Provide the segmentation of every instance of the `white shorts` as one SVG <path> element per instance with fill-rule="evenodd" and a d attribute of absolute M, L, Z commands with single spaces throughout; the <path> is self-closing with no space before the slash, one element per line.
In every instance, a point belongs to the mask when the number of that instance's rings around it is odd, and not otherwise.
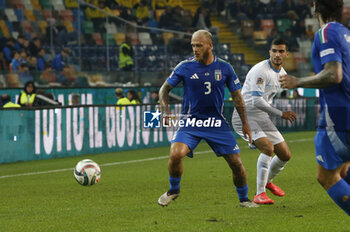
<path fill-rule="evenodd" d="M 253 142 L 259 139 L 260 138 L 267 137 L 273 145 L 279 144 L 280 143 L 284 141 L 283 137 L 276 127 L 272 122 L 267 114 L 265 115 L 267 116 L 258 116 L 260 117 L 252 116 L 247 115 L 249 125 L 251 129 L 252 133 L 252 138 Z M 246 141 L 249 141 L 249 138 L 244 138 L 244 136 L 242 132 L 242 124 L 239 116 L 236 110 L 235 110 L 232 117 L 232 125 L 236 133 Z"/>

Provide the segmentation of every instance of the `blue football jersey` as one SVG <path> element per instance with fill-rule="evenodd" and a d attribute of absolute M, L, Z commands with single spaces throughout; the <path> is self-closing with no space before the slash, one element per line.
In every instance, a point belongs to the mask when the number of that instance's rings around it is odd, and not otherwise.
<path fill-rule="evenodd" d="M 181 82 L 183 83 L 184 90 L 182 114 L 187 115 L 201 119 L 205 119 L 211 117 L 215 117 L 215 119 L 224 119 L 223 113 L 224 99 L 224 92 L 225 84 L 231 93 L 241 88 L 240 82 L 231 65 L 220 58 L 215 57 L 214 62 L 208 65 L 201 64 L 192 57 L 179 63 L 166 81 L 172 86 L 175 87 Z"/>
<path fill-rule="evenodd" d="M 336 61 L 341 63 L 343 68 L 343 78 L 341 83 L 326 88 L 320 89 L 320 94 L 321 114 L 319 120 L 319 128 L 333 127 L 337 131 L 350 131 L 350 32 L 346 27 L 339 23 L 335 22 L 329 22 L 320 29 L 315 35 L 312 51 L 312 61 L 314 68 L 316 74 L 323 70 L 324 64 L 331 61 Z"/>

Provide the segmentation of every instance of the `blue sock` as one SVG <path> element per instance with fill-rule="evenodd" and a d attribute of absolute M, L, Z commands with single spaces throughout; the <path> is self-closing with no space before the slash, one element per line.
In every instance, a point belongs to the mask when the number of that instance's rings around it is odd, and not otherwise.
<path fill-rule="evenodd" d="M 342 179 L 341 180 L 331 187 L 327 192 L 329 195 L 338 206 L 341 207 L 350 217 L 350 186 L 347 182 Z"/>
<path fill-rule="evenodd" d="M 248 197 L 248 185 L 245 186 L 240 188 L 238 187 L 236 187 L 236 189 L 240 202 L 244 201 L 248 201 L 249 200 Z"/>
<path fill-rule="evenodd" d="M 176 178 L 174 177 L 169 176 L 170 188 L 169 192 L 179 192 L 180 186 L 181 177 Z"/>
<path fill-rule="evenodd" d="M 349 165 L 346 177 L 342 178 L 349 184 L 350 184 L 350 167 Z"/>

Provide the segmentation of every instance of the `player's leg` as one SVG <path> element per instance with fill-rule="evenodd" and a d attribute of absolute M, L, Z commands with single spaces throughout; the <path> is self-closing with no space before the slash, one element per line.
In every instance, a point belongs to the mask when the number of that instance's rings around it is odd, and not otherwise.
<path fill-rule="evenodd" d="M 168 165 L 169 176 L 170 188 L 169 192 L 178 192 L 180 188 L 180 185 L 181 177 L 183 173 L 183 169 L 182 160 L 187 154 L 191 152 L 190 148 L 185 144 L 183 143 L 176 142 L 171 145 L 169 158 Z"/>
<path fill-rule="evenodd" d="M 272 204 L 274 201 L 267 197 L 265 187 L 267 182 L 269 166 L 271 161 L 271 158 L 274 152 L 273 149 L 274 149 L 273 145 L 267 137 L 263 130 L 260 126 L 270 122 L 270 118 L 264 118 L 248 117 L 249 124 L 252 130 L 252 134 L 253 144 L 249 144 L 250 148 L 254 147 L 259 149 L 261 153 L 258 159 L 257 164 L 257 193 L 254 199 L 254 203 L 265 204 Z M 233 127 L 237 134 L 239 134 L 243 139 L 247 141 L 247 138 L 244 138 L 242 130 L 242 126 L 238 116 L 238 114 L 233 115 L 232 122 Z"/>
<path fill-rule="evenodd" d="M 254 198 L 254 202 L 260 204 L 272 204 L 275 202 L 266 196 L 266 186 L 268 178 L 270 164 L 271 162 L 272 156 L 274 152 L 274 147 L 270 140 L 266 137 L 262 137 L 260 138 L 255 140 L 253 144 L 259 149 L 261 153 L 260 154 L 258 158 L 257 165 L 257 192 L 255 197 Z"/>
<path fill-rule="evenodd" d="M 232 171 L 232 175 L 234 186 L 235 184 L 236 189 L 240 202 L 240 206 L 243 207 L 248 207 L 250 208 L 257 207 L 257 205 L 250 201 L 248 197 L 248 189 L 246 173 L 245 169 L 240 157 L 240 153 L 234 153 L 236 154 L 223 155 L 224 158 Z"/>
<path fill-rule="evenodd" d="M 182 160 L 186 155 L 192 158 L 192 152 L 201 140 L 201 136 L 198 136 L 198 131 L 194 130 L 187 130 L 182 128 L 176 132 L 171 142 L 172 144 L 170 150 L 169 158 L 168 163 L 169 179 L 170 187 L 168 191 L 161 196 L 158 200 L 158 204 L 163 206 L 167 206 L 171 201 L 178 197 L 180 190 L 180 184 L 181 178 L 183 171 Z"/>
<path fill-rule="evenodd" d="M 341 176 L 349 185 L 350 183 L 350 167 L 349 163 L 348 163 L 344 165 L 341 171 Z"/>
<path fill-rule="evenodd" d="M 250 201 L 248 197 L 248 188 L 245 169 L 241 160 L 240 154 L 240 150 L 235 138 L 231 130 L 227 124 L 224 125 L 226 129 L 216 130 L 211 132 L 209 131 L 203 136 L 206 141 L 213 150 L 217 156 L 223 156 L 225 160 L 228 164 L 232 172 L 233 183 L 236 187 L 237 192 L 239 197 L 241 207 L 247 207 L 252 208 L 257 206 L 254 202 Z"/>
<path fill-rule="evenodd" d="M 168 191 L 161 196 L 158 200 L 158 204 L 162 206 L 167 206 L 171 201 L 176 199 L 178 197 L 180 190 L 180 186 L 181 178 L 183 171 L 182 159 L 189 153 L 192 151 L 190 149 L 186 144 L 178 142 L 175 142 L 171 144 L 170 153 L 168 163 L 169 179 L 170 187 Z"/>
<path fill-rule="evenodd" d="M 317 178 L 319 182 L 325 189 L 329 195 L 338 206 L 341 207 L 350 217 L 350 185 L 345 180 L 341 178 L 341 172 L 343 168 L 344 170 L 344 166 L 348 165 L 344 164 L 335 169 L 331 170 L 327 170 L 326 168 L 319 164 L 318 165 Z"/>
<path fill-rule="evenodd" d="M 286 142 L 284 141 L 274 145 L 274 151 L 276 155 L 273 158 L 270 165 L 268 178 L 266 187 L 275 195 L 280 196 L 284 196 L 285 194 L 283 190 L 274 184 L 273 185 L 272 181 L 284 168 L 286 164 L 287 164 L 291 157 L 291 153 L 289 148 Z"/>

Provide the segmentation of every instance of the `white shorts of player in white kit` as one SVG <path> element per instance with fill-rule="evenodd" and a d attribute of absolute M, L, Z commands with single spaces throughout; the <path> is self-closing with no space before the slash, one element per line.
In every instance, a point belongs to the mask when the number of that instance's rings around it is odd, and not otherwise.
<path fill-rule="evenodd" d="M 264 115 L 259 115 L 259 117 L 248 115 L 247 114 L 248 122 L 252 132 L 252 138 L 253 142 L 261 138 L 266 137 L 270 140 L 270 142 L 274 145 L 278 144 L 284 141 L 284 138 L 270 119 L 268 115 Z M 250 138 L 244 138 L 244 136 L 242 132 L 242 124 L 239 116 L 237 112 L 238 111 L 234 111 L 232 118 L 232 125 L 236 133 L 246 141 L 248 142 Z M 251 148 L 255 148 L 253 147 L 251 146 Z"/>

